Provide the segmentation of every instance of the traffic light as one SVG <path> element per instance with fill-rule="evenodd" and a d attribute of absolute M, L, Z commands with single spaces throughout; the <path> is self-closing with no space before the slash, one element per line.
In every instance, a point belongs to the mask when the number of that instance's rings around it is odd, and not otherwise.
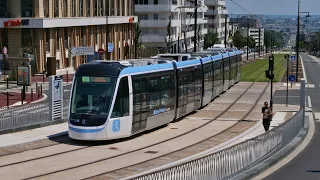
<path fill-rule="evenodd" d="M 274 70 L 274 56 L 272 55 L 270 56 L 269 57 L 269 70 L 272 71 Z"/>

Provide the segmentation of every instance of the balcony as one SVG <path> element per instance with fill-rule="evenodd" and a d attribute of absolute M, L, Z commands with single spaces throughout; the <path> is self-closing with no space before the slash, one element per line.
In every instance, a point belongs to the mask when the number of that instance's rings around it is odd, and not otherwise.
<path fill-rule="evenodd" d="M 150 19 L 146 20 L 140 20 L 140 23 L 141 27 L 166 27 L 168 25 L 169 21 L 169 19 L 165 20 L 159 20 Z M 172 20 L 171 22 L 171 26 L 174 27 L 179 27 L 181 23 L 181 21 L 179 20 Z"/>
<path fill-rule="evenodd" d="M 170 5 L 172 6 L 168 5 L 135 5 L 135 10 L 137 13 L 142 12 L 179 12 L 178 6 L 176 5 Z"/>
<path fill-rule="evenodd" d="M 208 22 L 208 20 L 207 19 L 199 18 L 197 20 L 197 24 L 207 24 Z M 195 23 L 194 19 L 191 19 L 190 24 L 195 24 Z M 187 22 L 189 22 L 188 20 Z"/>
<path fill-rule="evenodd" d="M 149 34 L 151 35 L 142 35 L 142 42 L 148 43 L 153 42 L 165 42 L 165 40 L 166 36 L 164 35 L 155 35 Z"/>
<path fill-rule="evenodd" d="M 226 0 L 217 0 L 217 4 L 220 6 L 226 6 Z"/>

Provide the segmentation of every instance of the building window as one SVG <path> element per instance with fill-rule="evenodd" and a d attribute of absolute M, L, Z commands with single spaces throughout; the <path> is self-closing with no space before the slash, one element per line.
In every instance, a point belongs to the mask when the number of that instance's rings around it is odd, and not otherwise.
<path fill-rule="evenodd" d="M 54 3 L 55 4 L 54 9 L 54 17 L 59 17 L 59 0 L 55 0 Z"/>
<path fill-rule="evenodd" d="M 157 5 L 158 4 L 158 0 L 154 0 L 154 4 Z"/>
<path fill-rule="evenodd" d="M 148 14 L 142 14 L 144 15 L 139 15 L 139 19 L 142 20 L 148 20 Z"/>
<path fill-rule="evenodd" d="M 0 0 L 0 17 L 4 18 L 8 17 L 8 0 Z"/>
<path fill-rule="evenodd" d="M 24 17 L 33 17 L 33 0 L 21 0 L 21 16 Z"/>
<path fill-rule="evenodd" d="M 154 14 L 153 17 L 154 20 L 158 20 L 158 14 Z"/>
<path fill-rule="evenodd" d="M 29 49 L 27 50 L 31 50 L 32 44 L 32 40 L 31 36 L 30 29 L 26 28 L 22 28 L 24 29 L 21 29 L 21 47 L 26 50 Z"/>

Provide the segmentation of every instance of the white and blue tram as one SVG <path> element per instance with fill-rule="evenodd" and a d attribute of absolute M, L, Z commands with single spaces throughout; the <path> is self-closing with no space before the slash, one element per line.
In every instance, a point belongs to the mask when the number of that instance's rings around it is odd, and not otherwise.
<path fill-rule="evenodd" d="M 235 51 L 212 56 L 208 54 L 196 55 L 192 55 L 195 59 L 177 62 L 161 60 L 156 64 L 137 66 L 133 66 L 118 61 L 95 61 L 79 66 L 74 76 L 70 105 L 68 129 L 69 137 L 73 139 L 84 140 L 107 140 L 128 137 L 141 132 L 152 129 L 171 122 L 176 119 L 180 118 L 206 105 L 235 83 L 239 81 L 241 72 L 242 51 Z"/>

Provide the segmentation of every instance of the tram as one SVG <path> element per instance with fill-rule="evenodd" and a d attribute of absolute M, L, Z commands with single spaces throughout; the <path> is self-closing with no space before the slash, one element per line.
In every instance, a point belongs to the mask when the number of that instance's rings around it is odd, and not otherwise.
<path fill-rule="evenodd" d="M 121 61 L 95 61 L 79 66 L 75 73 L 70 100 L 68 127 L 68 133 L 70 138 L 80 140 L 107 140 L 128 137 L 169 123 L 176 119 L 183 117 L 196 110 L 206 105 L 218 96 L 240 80 L 241 71 L 242 51 L 227 52 L 222 54 L 210 54 L 210 51 L 191 54 L 187 55 L 188 60 L 178 61 L 163 57 L 159 59 L 141 59 Z"/>

